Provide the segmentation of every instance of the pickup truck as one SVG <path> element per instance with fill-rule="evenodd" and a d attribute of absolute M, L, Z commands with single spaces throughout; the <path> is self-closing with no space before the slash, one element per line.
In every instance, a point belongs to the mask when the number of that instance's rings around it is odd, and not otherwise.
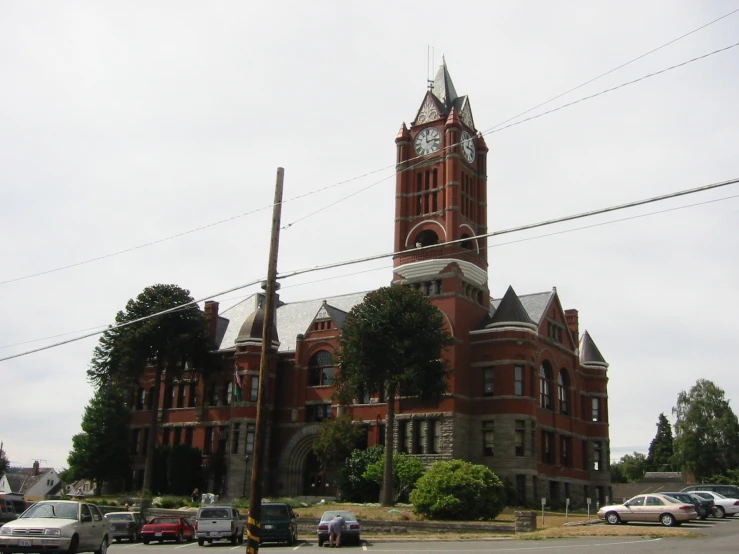
<path fill-rule="evenodd" d="M 230 540 L 231 545 L 242 544 L 244 536 L 244 520 L 237 509 L 230 506 L 224 506 L 208 505 L 210 506 L 200 508 L 196 517 L 195 526 L 195 533 L 199 546 L 204 546 L 205 542 L 211 543 L 221 540 Z"/>

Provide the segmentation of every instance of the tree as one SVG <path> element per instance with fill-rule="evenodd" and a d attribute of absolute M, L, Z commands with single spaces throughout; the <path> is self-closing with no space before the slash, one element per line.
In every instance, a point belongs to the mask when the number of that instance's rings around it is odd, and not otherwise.
<path fill-rule="evenodd" d="M 617 462 L 610 465 L 611 483 L 627 483 L 628 479 L 624 476 L 623 467 L 621 462 Z"/>
<path fill-rule="evenodd" d="M 394 501 L 398 501 L 403 495 L 409 493 L 415 485 L 419 478 L 425 474 L 426 469 L 422 461 L 418 458 L 414 456 L 410 456 L 404 453 L 395 452 L 393 456 L 393 488 L 395 492 Z M 368 480 L 374 482 L 379 485 L 382 484 L 385 460 L 385 453 L 382 457 L 368 466 L 363 476 Z"/>
<path fill-rule="evenodd" d="M 0 476 L 6 473 L 7 470 L 9 466 L 9 463 L 6 456 L 5 452 L 2 450 L 0 450 Z"/>
<path fill-rule="evenodd" d="M 371 464 L 383 459 L 384 447 L 380 445 L 377 445 L 364 450 L 357 449 L 351 452 L 340 471 L 338 475 L 341 486 L 341 490 L 345 500 L 361 502 L 375 501 L 379 494 L 380 487 L 372 481 L 367 480 L 364 476 L 367 469 Z"/>
<path fill-rule="evenodd" d="M 324 469 L 333 470 L 339 469 L 366 434 L 366 429 L 352 419 L 351 415 L 345 415 L 333 420 L 326 420 L 322 422 L 319 435 L 313 444 L 313 449 L 321 464 Z"/>
<path fill-rule="evenodd" d="M 108 385 L 99 387 L 84 410 L 81 426 L 82 432 L 72 437 L 72 450 L 68 456 L 69 470 L 68 474 L 74 479 L 90 479 L 95 483 L 96 494 L 100 495 L 103 483 L 124 480 L 129 472 L 128 431 L 129 412 L 122 390 L 116 387 Z"/>
<path fill-rule="evenodd" d="M 724 391 L 709 380 L 699 379 L 689 392 L 681 391 L 678 397 L 677 404 L 671 412 L 676 416 L 674 446 L 676 461 L 699 481 L 710 476 L 718 474 L 726 475 L 728 471 L 739 467 L 739 422 L 724 396 Z"/>
<path fill-rule="evenodd" d="M 393 452 L 396 395 L 402 392 L 403 396 L 417 396 L 424 402 L 437 402 L 448 389 L 447 379 L 450 374 L 447 361 L 442 358 L 443 351 L 453 341 L 446 330 L 444 315 L 421 293 L 404 287 L 385 287 L 369 293 L 362 302 L 351 310 L 343 325 L 339 348 L 334 357 L 339 370 L 335 379 L 338 396 L 348 403 L 369 393 L 384 391 L 387 404 L 385 448 L 387 452 Z M 393 457 L 388 455 L 385 459 L 381 504 L 386 507 L 393 504 Z"/>
<path fill-rule="evenodd" d="M 202 488 L 202 469 L 201 467 L 202 455 L 201 449 L 184 444 L 180 444 L 171 448 L 167 460 L 167 477 L 170 493 L 176 495 L 190 495 L 194 488 Z"/>
<path fill-rule="evenodd" d="M 664 413 L 660 413 L 657 424 L 657 433 L 650 444 L 647 459 L 647 465 L 650 470 L 655 471 L 672 471 L 672 458 L 674 454 L 672 429 L 670 424 Z"/>
<path fill-rule="evenodd" d="M 166 369 L 166 377 L 169 383 L 184 370 L 186 364 L 193 368 L 202 368 L 208 358 L 208 342 L 204 315 L 194 303 L 163 315 L 140 321 L 136 321 L 144 317 L 193 302 L 189 292 L 175 285 L 158 284 L 146 288 L 134 299 L 129 300 L 124 310 L 117 314 L 115 320 L 116 325 L 128 324 L 123 327 L 109 329 L 104 333 L 95 349 L 88 376 L 91 382 L 99 386 L 114 383 L 118 385 L 129 385 L 137 383 L 152 365 L 155 372 L 151 394 L 152 401 L 143 489 L 151 489 L 153 478 L 161 381 Z"/>
<path fill-rule="evenodd" d="M 622 457 L 619 462 L 621 471 L 627 482 L 637 482 L 644 478 L 647 457 L 642 453 L 634 451 L 633 454 L 627 454 Z"/>
<path fill-rule="evenodd" d="M 414 513 L 433 519 L 452 520 L 493 520 L 505 507 L 505 492 L 503 483 L 490 469 L 483 465 L 470 463 L 460 460 L 435 462 L 428 472 L 417 481 L 415 490 L 411 492 L 410 498 L 414 508 Z"/>

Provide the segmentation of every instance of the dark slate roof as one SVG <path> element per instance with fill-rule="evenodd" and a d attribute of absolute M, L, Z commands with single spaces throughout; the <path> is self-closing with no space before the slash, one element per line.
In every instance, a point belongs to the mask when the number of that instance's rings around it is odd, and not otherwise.
<path fill-rule="evenodd" d="M 516 294 L 512 286 L 509 286 L 493 315 L 489 326 L 502 323 L 518 323 L 533 324 L 531 318 Z"/>
<path fill-rule="evenodd" d="M 34 468 L 23 468 L 11 473 L 7 473 L 6 476 L 12 492 L 22 494 L 26 492 L 40 480 L 45 477 L 46 473 L 52 470 L 52 468 L 38 468 L 38 475 L 34 475 Z"/>
<path fill-rule="evenodd" d="M 589 363 L 608 364 L 605 360 L 587 331 L 586 329 L 583 334 L 580 343 L 580 362 L 584 364 Z"/>
<path fill-rule="evenodd" d="M 263 335 L 263 329 L 266 312 L 263 304 L 261 301 L 258 307 L 248 316 L 241 326 L 239 333 L 235 340 L 236 344 L 250 340 L 261 340 Z M 273 322 L 272 337 L 272 341 L 279 341 L 279 333 L 275 322 Z"/>
<path fill-rule="evenodd" d="M 435 77 L 432 91 L 434 95 L 445 107 L 447 113 L 455 106 L 455 102 L 458 98 L 457 94 L 448 71 L 445 60 L 444 60 Z"/>
<path fill-rule="evenodd" d="M 517 296 L 520 302 L 523 306 L 532 322 L 539 325 L 554 295 L 553 291 L 538 293 Z M 502 299 L 491 299 L 491 312 L 494 318 L 495 314 L 502 301 Z"/>
<path fill-rule="evenodd" d="M 24 482 L 27 478 L 27 476 L 22 474 L 16 473 L 8 473 L 6 475 L 11 491 L 11 492 L 18 493 L 20 492 Z"/>
<path fill-rule="evenodd" d="M 339 309 L 326 303 L 325 307 L 327 312 L 338 328 L 341 329 L 348 314 L 348 312 Z"/>
<path fill-rule="evenodd" d="M 356 305 L 362 302 L 367 292 L 367 291 L 317 299 L 286 303 L 279 303 L 276 315 L 276 325 L 280 343 L 279 352 L 291 351 L 295 349 L 297 335 L 305 333 L 324 302 L 333 309 L 346 314 Z M 222 350 L 235 348 L 235 341 L 246 320 L 257 308 L 260 295 L 255 294 L 231 307 L 224 310 L 219 314 L 229 321 L 218 348 Z M 335 312 L 337 326 L 340 325 L 339 320 L 341 314 Z"/>

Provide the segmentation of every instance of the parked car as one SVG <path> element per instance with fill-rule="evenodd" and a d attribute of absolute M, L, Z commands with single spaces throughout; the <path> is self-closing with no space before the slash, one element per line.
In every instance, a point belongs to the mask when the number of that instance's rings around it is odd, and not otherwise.
<path fill-rule="evenodd" d="M 177 516 L 159 516 L 151 519 L 144 525 L 141 531 L 141 537 L 144 544 L 148 544 L 151 541 L 156 541 L 163 542 L 171 539 L 177 543 L 181 543 L 185 541 L 192 542 L 194 537 L 194 528 L 187 519 Z"/>
<path fill-rule="evenodd" d="M 686 504 L 691 503 L 695 506 L 698 515 L 698 519 L 705 520 L 708 516 L 713 514 L 713 503 L 712 501 L 690 493 L 682 492 L 668 492 L 660 491 L 660 493 L 669 496 Z"/>
<path fill-rule="evenodd" d="M 739 499 L 739 487 L 735 485 L 715 484 L 701 484 L 697 485 L 691 485 L 683 488 L 681 492 L 686 492 L 705 491 L 719 493 L 725 497 Z"/>
<path fill-rule="evenodd" d="M 739 513 L 739 499 L 733 498 L 728 498 L 716 492 L 704 491 L 694 491 L 694 494 L 698 495 L 704 498 L 712 498 L 714 502 L 714 515 L 718 518 L 725 518 L 727 515 L 732 516 Z"/>
<path fill-rule="evenodd" d="M 54 501 L 39 501 L 29 508 L 18 518 L 3 525 L 0 529 L 0 551 L 7 552 L 18 551 L 36 553 L 48 552 L 52 550 L 62 552 L 94 552 L 98 554 L 106 554 L 110 540 L 110 525 L 96 505 L 74 501 Z"/>
<path fill-rule="evenodd" d="M 13 520 L 20 516 L 24 512 L 27 507 L 23 494 L 13 493 L 7 493 L 3 494 L 0 494 L 0 525 L 4 522 Z"/>
<path fill-rule="evenodd" d="M 598 513 L 598 517 L 613 525 L 633 521 L 650 522 L 648 521 L 659 522 L 665 526 L 674 526 L 698 517 L 695 507 L 692 502 L 688 503 L 682 502 L 663 494 L 642 494 L 634 497 L 621 505 L 610 505 L 601 507 Z"/>
<path fill-rule="evenodd" d="M 195 531 L 196 537 L 200 546 L 204 546 L 205 542 L 211 543 L 222 539 L 229 540 L 234 545 L 243 543 L 244 529 L 244 521 L 241 515 L 237 509 L 230 506 L 218 506 L 211 505 L 199 508 L 195 523 Z"/>
<path fill-rule="evenodd" d="M 294 513 L 292 507 L 284 503 L 263 503 L 261 507 L 260 526 L 261 524 L 260 537 L 261 542 L 284 542 L 291 546 L 297 542 L 298 536 L 297 524 L 296 519 L 298 515 Z"/>
<path fill-rule="evenodd" d="M 360 544 L 360 525 L 356 517 L 353 512 L 346 510 L 332 510 L 324 512 L 321 518 L 317 529 L 318 543 L 319 547 L 329 540 L 329 522 L 338 516 L 342 516 L 345 520 L 346 524 L 345 528 L 341 533 L 341 544 L 349 543 Z"/>
<path fill-rule="evenodd" d="M 140 538 L 142 529 L 145 522 L 144 516 L 137 512 L 111 512 L 104 515 L 111 523 L 111 537 L 118 543 L 122 539 L 126 539 L 131 542 L 138 542 Z"/>

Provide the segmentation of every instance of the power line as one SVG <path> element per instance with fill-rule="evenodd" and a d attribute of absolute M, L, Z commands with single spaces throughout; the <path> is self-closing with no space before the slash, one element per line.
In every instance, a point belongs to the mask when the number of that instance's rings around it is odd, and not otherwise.
<path fill-rule="evenodd" d="M 739 11 L 737 9 L 720 17 L 643 54 L 604 73 L 499 123 L 481 134 L 485 135 L 494 133 L 559 110 L 639 81 L 737 46 L 733 45 L 707 54 L 618 86 L 564 105 L 513 124 L 498 128 L 513 120 L 599 79 L 703 29 Z M 1 281 L 0 286 L 49 274 L 96 262 L 165 242 L 191 234 L 263 211 L 273 207 L 271 204 L 259 208 L 165 237 L 120 250 L 62 266 Z M 393 164 L 305 193 L 283 201 L 290 202 L 329 190 L 337 187 L 397 167 Z M 283 227 L 287 229 L 295 224 L 381 183 L 395 176 L 394 174 L 388 177 L 359 190 L 307 215 L 302 217 Z M 426 158 L 426 156 L 418 156 L 406 161 L 410 162 Z M 415 165 L 402 170 L 405 171 L 413 169 Z M 458 146 L 458 143 L 446 147 L 451 148 Z"/>
<path fill-rule="evenodd" d="M 440 248 L 465 241 L 493 237 L 584 218 L 666 200 L 710 190 L 739 183 L 739 177 L 729 180 L 627 203 L 548 220 L 447 242 L 413 249 L 413 253 Z M 390 252 L 341 262 L 326 264 L 279 274 L 277 278 L 281 280 L 304 274 L 396 256 L 403 253 Z M 134 324 L 161 315 L 179 310 L 185 307 L 252 286 L 263 281 L 262 278 L 249 283 L 241 285 L 147 316 L 126 323 L 108 327 L 111 330 Z M 1 362 L 64 345 L 104 333 L 105 329 L 94 332 L 53 344 L 1 358 Z M 623 219 L 634 219 L 638 217 L 644 217 L 649 214 L 641 215 Z M 683 208 L 678 207 L 664 210 L 665 212 Z M 706 204 L 717 200 L 702 202 Z"/>

